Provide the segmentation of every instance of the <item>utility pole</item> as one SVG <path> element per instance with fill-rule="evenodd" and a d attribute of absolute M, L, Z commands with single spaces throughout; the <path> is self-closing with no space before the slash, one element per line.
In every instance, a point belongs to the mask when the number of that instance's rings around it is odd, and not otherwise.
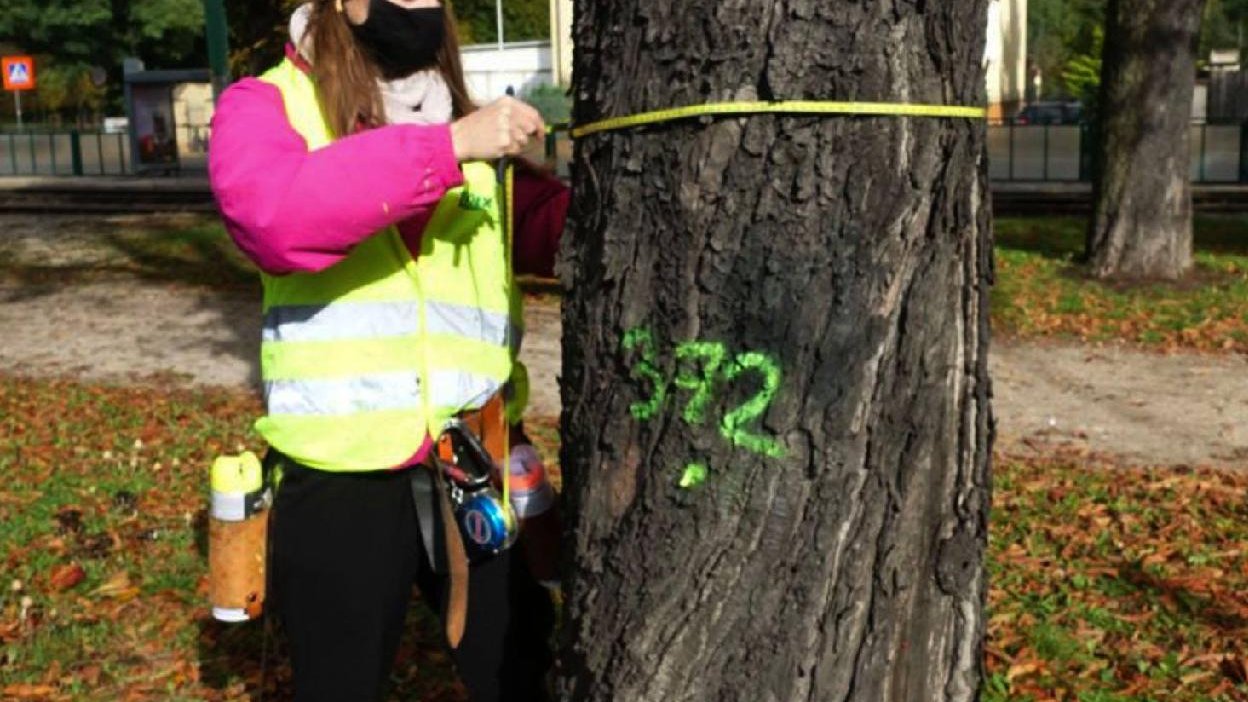
<path fill-rule="evenodd" d="M 497 48 L 500 52 L 504 50 L 504 20 L 502 0 L 496 0 L 496 32 Z"/>
<path fill-rule="evenodd" d="M 229 83 L 228 52 L 228 28 L 223 0 L 203 0 L 205 15 L 209 63 L 212 76 L 214 99 L 218 97 Z"/>

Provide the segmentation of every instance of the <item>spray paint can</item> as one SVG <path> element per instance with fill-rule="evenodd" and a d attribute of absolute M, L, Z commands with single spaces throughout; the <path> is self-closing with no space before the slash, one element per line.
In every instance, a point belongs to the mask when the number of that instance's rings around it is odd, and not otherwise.
<path fill-rule="evenodd" d="M 543 463 L 535 448 L 528 444 L 519 444 L 511 447 L 508 468 L 510 475 L 510 496 L 513 508 L 520 519 L 529 519 L 545 513 L 553 507 L 556 501 L 554 490 L 546 476 Z"/>
<path fill-rule="evenodd" d="M 254 453 L 246 452 L 238 456 L 221 456 L 214 461 L 211 471 L 212 498 L 209 525 L 209 595 L 214 619 L 226 622 L 242 622 L 258 618 L 263 609 L 266 585 L 268 511 L 272 501 L 272 491 L 265 484 L 261 463 Z"/>

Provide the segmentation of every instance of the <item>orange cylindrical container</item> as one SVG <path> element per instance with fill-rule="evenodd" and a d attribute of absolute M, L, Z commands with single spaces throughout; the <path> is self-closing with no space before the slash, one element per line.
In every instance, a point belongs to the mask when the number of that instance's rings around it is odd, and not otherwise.
<path fill-rule="evenodd" d="M 214 463 L 212 469 L 212 504 L 209 522 L 209 596 L 214 618 L 228 622 L 241 622 L 257 618 L 262 611 L 266 592 L 268 507 L 270 503 L 270 491 L 265 487 L 260 462 L 254 454 L 248 452 L 236 457 L 220 457 Z"/>

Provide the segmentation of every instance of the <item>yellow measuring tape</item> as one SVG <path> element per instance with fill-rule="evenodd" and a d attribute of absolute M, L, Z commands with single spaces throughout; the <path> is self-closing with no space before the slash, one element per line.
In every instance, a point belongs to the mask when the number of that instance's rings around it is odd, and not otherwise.
<path fill-rule="evenodd" d="M 570 128 L 570 134 L 575 139 L 598 133 L 703 116 L 761 114 L 830 115 L 887 116 L 946 118 L 987 119 L 987 109 L 982 107 L 873 102 L 793 101 L 756 101 L 712 103 L 667 109 L 602 120 Z"/>
<path fill-rule="evenodd" d="M 512 294 L 516 294 L 512 261 L 514 236 L 513 230 L 514 224 L 514 165 L 509 161 L 505 164 L 503 183 L 505 230 L 504 235 L 505 254 L 509 275 L 513 276 L 512 283 Z M 510 491 L 510 435 L 504 442 L 504 454 L 501 467 L 502 493 L 502 501 L 507 510 L 511 510 Z M 508 422 L 504 419 L 505 431 L 509 431 Z M 504 415 L 507 415 L 506 409 L 504 405 Z"/>

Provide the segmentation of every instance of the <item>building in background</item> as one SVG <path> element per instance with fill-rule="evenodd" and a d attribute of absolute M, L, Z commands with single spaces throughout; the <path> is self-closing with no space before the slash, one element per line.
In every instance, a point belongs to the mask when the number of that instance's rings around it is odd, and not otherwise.
<path fill-rule="evenodd" d="M 462 57 L 465 80 L 472 96 L 477 100 L 483 102 L 503 96 L 509 87 L 515 90 L 518 95 L 527 95 L 540 86 L 552 84 L 552 57 L 551 42 L 547 41 L 507 42 L 500 46 L 494 43 L 462 46 Z"/>
<path fill-rule="evenodd" d="M 555 84 L 566 87 L 570 86 L 572 81 L 572 30 L 573 8 L 572 0 L 550 0 L 551 25 L 551 38 L 553 58 L 552 63 L 552 79 Z"/>
<path fill-rule="evenodd" d="M 990 120 L 999 120 L 1014 116 L 1023 106 L 1027 89 L 1027 0 L 991 0 L 989 7 L 987 42 L 985 54 L 989 116 Z"/>

